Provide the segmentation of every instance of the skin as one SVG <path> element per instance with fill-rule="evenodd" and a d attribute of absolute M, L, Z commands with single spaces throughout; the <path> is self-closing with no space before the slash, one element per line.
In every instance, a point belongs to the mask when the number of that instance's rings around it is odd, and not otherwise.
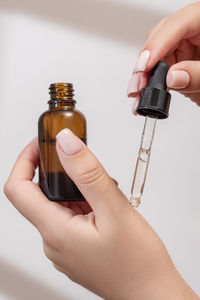
<path fill-rule="evenodd" d="M 41 191 L 38 185 L 32 181 L 38 161 L 38 144 L 36 138 L 20 154 L 4 187 L 4 192 L 15 208 L 34 225 L 42 236 L 45 254 L 53 263 L 56 269 L 65 274 L 74 281 L 87 288 L 106 299 L 117 300 L 186 300 L 200 299 L 185 282 L 175 268 L 163 243 L 148 223 L 135 209 L 131 207 L 128 200 L 113 181 L 98 160 L 84 144 L 79 152 L 71 156 L 66 155 L 57 141 L 57 152 L 64 169 L 81 191 L 87 202 L 62 204 L 50 202 Z M 190 75 L 190 82 L 187 88 L 178 91 L 200 105 L 200 64 L 199 60 L 200 24 L 200 2 L 187 7 L 160 22 L 149 34 L 143 49 L 151 51 L 151 57 L 146 69 L 140 76 L 140 90 L 132 96 L 138 96 L 142 87 L 146 85 L 148 77 L 148 73 L 157 62 L 162 59 L 170 63 L 171 67 L 168 73 L 167 82 L 170 77 L 170 72 L 175 69 L 188 71 Z"/>
<path fill-rule="evenodd" d="M 82 143 L 82 150 L 74 155 L 68 157 L 57 142 L 57 153 L 65 170 L 79 188 L 87 201 L 78 203 L 67 203 L 63 205 L 49 201 L 44 195 L 37 184 L 32 181 L 38 161 L 38 142 L 35 138 L 20 154 L 5 185 L 4 192 L 13 205 L 36 227 L 42 236 L 45 254 L 53 263 L 56 269 L 66 274 L 69 278 L 106 299 L 121 300 L 132 300 L 199 299 L 177 272 L 171 260 L 163 243 L 151 227 L 137 211 L 131 207 L 128 200 L 89 149 Z"/>
<path fill-rule="evenodd" d="M 135 97 L 139 96 L 142 88 L 146 87 L 150 70 L 152 69 L 159 60 L 165 60 L 170 66 L 167 77 L 167 82 L 168 88 L 176 91 L 189 98 L 198 105 L 200 105 L 200 83 L 199 79 L 200 75 L 200 1 L 197 2 L 185 7 L 174 14 L 164 19 L 153 28 L 148 34 L 142 50 L 150 50 L 150 59 L 144 72 L 140 72 L 140 78 L 139 91 L 128 96 Z M 183 89 L 170 87 L 170 79 L 174 70 L 183 70 L 189 73 L 190 80 L 189 84 Z"/>

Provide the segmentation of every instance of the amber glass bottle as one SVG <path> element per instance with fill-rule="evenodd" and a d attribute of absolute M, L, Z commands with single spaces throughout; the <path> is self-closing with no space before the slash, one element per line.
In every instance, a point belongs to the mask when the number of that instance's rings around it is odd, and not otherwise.
<path fill-rule="evenodd" d="M 52 201 L 80 201 L 84 199 L 77 187 L 67 175 L 60 162 L 56 150 L 56 136 L 58 132 L 67 127 L 85 143 L 86 143 L 86 120 L 83 114 L 75 109 L 75 104 L 76 102 L 73 98 L 74 94 L 73 85 L 68 83 L 54 83 L 50 85 L 50 92 L 49 109 L 40 116 L 38 124 L 39 152 L 40 152 L 39 163 L 39 185 L 45 195 Z"/>

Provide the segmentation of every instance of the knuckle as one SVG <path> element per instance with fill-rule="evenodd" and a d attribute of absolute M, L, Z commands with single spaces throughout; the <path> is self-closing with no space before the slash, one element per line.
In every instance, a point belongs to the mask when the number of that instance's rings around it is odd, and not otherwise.
<path fill-rule="evenodd" d="M 48 259 L 54 263 L 58 262 L 57 261 L 58 256 L 59 258 L 59 252 L 58 252 L 50 245 L 43 239 L 43 249 L 44 253 Z"/>
<path fill-rule="evenodd" d="M 8 185 L 8 181 L 4 184 L 3 191 L 6 196 L 8 196 L 9 190 Z"/>
<path fill-rule="evenodd" d="M 21 182 L 20 182 L 17 180 L 15 181 L 10 178 L 9 178 L 4 185 L 3 190 L 4 193 L 8 199 L 9 200 L 12 202 L 15 202 L 15 197 L 16 199 L 17 195 L 21 194 L 22 189 Z"/>
<path fill-rule="evenodd" d="M 51 252 L 48 250 L 50 249 L 45 246 L 43 246 L 43 250 L 47 258 L 52 261 L 53 258 Z"/>
<path fill-rule="evenodd" d="M 87 169 L 81 172 L 79 178 L 79 183 L 83 185 L 86 185 L 94 183 L 101 179 L 101 177 L 103 177 L 105 173 L 104 169 L 103 168 L 99 163 L 98 161 L 91 163 L 91 167 L 89 164 L 87 167 Z"/>
<path fill-rule="evenodd" d="M 56 237 L 55 236 L 55 235 L 49 232 L 41 232 L 42 237 L 45 243 L 49 245 L 49 247 L 50 247 L 56 251 L 59 252 L 61 252 L 63 248 L 63 243 L 61 239 L 62 238 Z"/>
<path fill-rule="evenodd" d="M 9 199 L 13 192 L 14 188 L 12 182 L 9 180 L 8 179 L 4 185 L 3 189 L 4 193 L 8 199 Z"/>
<path fill-rule="evenodd" d="M 63 270 L 62 266 L 58 265 L 60 264 L 53 263 L 54 268 L 58 271 L 61 272 L 63 272 Z"/>
<path fill-rule="evenodd" d="M 55 257 L 54 256 L 52 253 L 53 252 L 49 250 L 49 248 L 44 247 L 44 252 L 46 256 L 50 261 L 54 262 L 55 261 Z"/>

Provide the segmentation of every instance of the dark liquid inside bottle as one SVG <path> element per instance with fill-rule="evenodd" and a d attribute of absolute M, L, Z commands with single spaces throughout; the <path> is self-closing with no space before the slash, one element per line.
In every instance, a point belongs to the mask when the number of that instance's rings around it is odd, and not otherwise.
<path fill-rule="evenodd" d="M 39 140 L 39 149 L 40 153 L 39 166 L 39 185 L 45 195 L 52 201 L 80 201 L 84 199 L 80 191 L 66 173 L 59 160 L 56 149 L 56 136 L 58 132 L 65 128 L 69 128 L 75 134 L 86 144 L 86 120 L 83 114 L 75 109 L 75 100 L 73 100 L 73 88 L 71 84 L 63 83 L 57 83 L 55 84 L 51 84 L 50 89 L 51 100 L 49 102 L 49 110 L 43 113 L 39 118 L 38 127 L 39 132 L 38 136 Z"/>

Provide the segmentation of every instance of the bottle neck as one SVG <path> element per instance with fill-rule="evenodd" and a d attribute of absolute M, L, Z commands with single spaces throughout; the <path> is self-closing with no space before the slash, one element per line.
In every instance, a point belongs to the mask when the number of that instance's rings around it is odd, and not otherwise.
<path fill-rule="evenodd" d="M 47 102 L 49 103 L 49 109 L 52 110 L 56 111 L 57 110 L 74 110 L 75 106 L 75 104 L 73 103 L 69 103 L 66 101 L 62 101 L 62 102 L 55 100 L 56 101 L 51 101 Z"/>
<path fill-rule="evenodd" d="M 48 102 L 50 111 L 51 110 L 72 110 L 76 107 L 75 106 L 76 101 L 73 99 L 74 93 L 73 85 L 69 83 L 52 83 L 49 88 L 50 92 L 49 91 L 50 96 L 50 100 Z"/>

